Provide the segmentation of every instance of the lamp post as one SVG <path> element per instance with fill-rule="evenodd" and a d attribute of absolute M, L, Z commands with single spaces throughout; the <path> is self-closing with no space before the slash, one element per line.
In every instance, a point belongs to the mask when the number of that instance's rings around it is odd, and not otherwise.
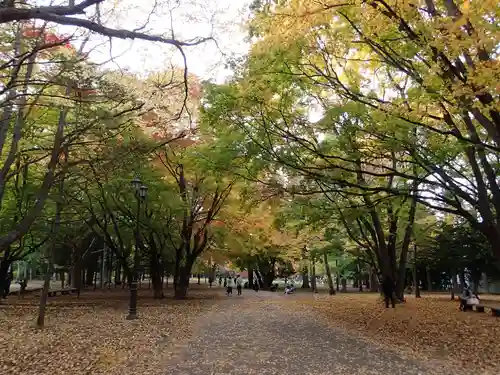
<path fill-rule="evenodd" d="M 131 284 L 130 289 L 129 312 L 127 318 L 128 320 L 132 320 L 137 318 L 137 291 L 138 277 L 139 259 L 140 237 L 140 231 L 139 227 L 140 221 L 140 207 L 142 202 L 146 199 L 147 191 L 147 187 L 143 185 L 139 177 L 135 177 L 131 182 L 133 188 L 135 193 L 136 203 L 136 219 L 135 242 L 135 249 L 133 267 Z"/>

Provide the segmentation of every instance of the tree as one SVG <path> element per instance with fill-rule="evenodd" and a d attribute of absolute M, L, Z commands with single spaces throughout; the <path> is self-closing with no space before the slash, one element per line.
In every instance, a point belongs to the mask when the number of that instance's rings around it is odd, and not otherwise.
<path fill-rule="evenodd" d="M 482 233 L 476 230 L 463 220 L 456 220 L 450 223 L 445 222 L 440 225 L 437 232 L 434 236 L 434 241 L 429 247 L 422 252 L 421 262 L 431 269 L 430 270 L 434 276 L 434 281 L 437 287 L 446 288 L 452 286 L 451 290 L 453 299 L 453 293 L 456 292 L 456 284 L 457 276 L 459 277 L 462 289 L 467 284 L 472 284 L 476 293 L 482 278 L 483 273 L 491 276 L 495 276 L 499 275 L 498 263 L 493 257 L 491 253 L 485 237 Z"/>
<path fill-rule="evenodd" d="M 195 163 L 196 153 L 194 140 L 184 139 L 173 143 L 163 151 L 157 154 L 159 161 L 164 168 L 165 173 L 171 183 L 175 185 L 177 192 L 177 197 L 179 208 L 177 215 L 178 231 L 178 241 L 175 246 L 175 264 L 174 281 L 177 299 L 186 297 L 192 268 L 196 260 L 206 248 L 212 235 L 211 224 L 216 218 L 229 196 L 234 183 L 231 179 L 219 179 L 215 176 L 211 176 Z"/>
<path fill-rule="evenodd" d="M 487 237 L 497 258 L 499 233 L 498 219 L 500 190 L 496 178 L 500 117 L 497 112 L 496 88 L 489 82 L 499 69 L 494 57 L 499 37 L 491 31 L 494 27 L 493 3 L 482 6 L 469 6 L 468 2 L 445 1 L 440 3 L 430 0 L 419 6 L 410 2 L 403 4 L 387 1 L 358 2 L 350 3 L 331 1 L 327 4 L 301 1 L 282 2 L 273 7 L 263 5 L 254 7 L 255 16 L 251 24 L 253 33 L 260 37 L 254 45 L 251 58 L 243 74 L 262 84 L 272 82 L 265 95 L 282 94 L 284 86 L 300 92 L 301 100 L 314 103 L 324 111 L 347 101 L 356 102 L 369 111 L 375 121 L 382 120 L 383 127 L 374 127 L 366 130 L 381 141 L 402 151 L 395 166 L 381 158 L 363 171 L 376 169 L 385 174 L 420 182 L 418 201 L 429 207 L 464 217 Z M 408 191 L 373 183 L 363 187 L 369 191 L 384 190 L 392 194 L 407 195 Z M 406 167 L 407 159 L 419 167 L 416 172 Z M 333 161 L 340 168 L 338 158 Z"/>
<path fill-rule="evenodd" d="M 26 71 L 26 77 L 19 83 L 24 87 L 20 91 L 14 86 L 7 90 L 12 100 L 4 102 L 3 115 L 4 132 L 1 144 L 5 146 L 6 155 L 0 176 L 0 201 L 10 223 L 2 228 L 4 244 L 0 247 L 2 254 L 1 278 L 11 262 L 27 255 L 25 235 L 37 227 L 37 220 L 53 220 L 51 209 L 44 210 L 46 200 L 57 199 L 58 193 L 51 194 L 53 184 L 60 185 L 79 164 L 87 162 L 97 156 L 95 150 L 102 146 L 102 140 L 111 138 L 123 130 L 129 120 L 129 114 L 138 108 L 124 96 L 119 99 L 110 95 L 109 88 L 113 86 L 106 82 L 106 76 L 97 77 L 100 73 L 86 62 L 79 53 L 69 48 L 63 51 L 58 49 L 45 51 L 44 56 L 38 56 L 39 48 L 32 51 L 28 47 L 30 59 L 25 66 L 17 65 L 18 68 Z M 88 94 L 89 86 L 78 85 L 100 85 L 100 95 Z M 52 59 L 57 63 L 47 63 L 42 70 L 38 68 L 39 61 L 35 58 Z M 7 87 L 15 81 L 16 69 L 13 67 Z M 44 242 L 43 238 L 51 236 L 46 232 L 39 239 L 40 245 Z M 45 38 L 47 34 L 39 33 L 36 38 Z M 81 95 L 85 88 L 88 95 L 84 99 Z M 17 109 L 17 114 L 12 118 L 13 109 Z M 10 206 L 16 207 L 13 216 Z M 13 126 L 10 136 L 9 131 L 11 122 Z M 16 35 L 25 30 L 18 29 Z M 57 41 L 56 47 L 62 43 Z M 49 44 L 53 49 L 55 44 Z"/>
<path fill-rule="evenodd" d="M 288 230 L 276 222 L 279 208 L 267 202 L 249 204 L 246 200 L 238 200 L 239 205 L 234 205 L 226 211 L 224 219 L 228 232 L 224 237 L 225 249 L 225 256 L 241 269 L 248 269 L 249 277 L 253 281 L 253 274 L 262 289 L 270 288 L 276 276 L 287 277 L 295 271 L 295 267 L 300 260 L 302 241 L 294 235 L 293 231 Z"/>
<path fill-rule="evenodd" d="M 369 3 L 320 2 L 284 1 L 271 6 L 267 3 L 255 2 L 252 8 L 254 16 L 250 23 L 252 35 L 257 37 L 248 59 L 241 63 L 233 81 L 221 87 L 208 88 L 207 103 L 204 108 L 204 120 L 234 152 L 234 165 L 247 178 L 271 185 L 279 181 L 283 191 L 293 196 L 323 194 L 337 206 L 335 211 L 349 230 L 356 223 L 356 232 L 348 231 L 350 238 L 372 255 L 370 261 L 384 277 L 393 280 L 398 298 L 403 298 L 409 249 L 413 236 L 415 216 L 423 207 L 462 216 L 486 235 L 492 246 L 498 245 L 497 194 L 496 168 L 495 123 L 496 119 L 494 88 L 486 82 L 498 68 L 492 59 L 498 40 L 491 34 L 480 39 L 480 31 L 492 28 L 491 13 L 485 8 L 460 10 L 452 0 L 437 7 L 431 0 L 420 8 L 376 1 Z M 231 135 L 222 135 L 218 129 L 230 130 Z M 430 42 L 430 34 L 439 36 Z M 313 114 L 321 120 L 311 120 Z"/>
<path fill-rule="evenodd" d="M 87 56 L 84 50 L 92 32 L 111 38 L 136 39 L 159 42 L 173 47 L 183 56 L 182 83 L 179 87 L 183 97 L 179 115 L 187 109 L 189 90 L 187 64 L 184 48 L 203 43 L 213 38 L 196 38 L 186 41 L 143 33 L 137 30 L 131 31 L 108 27 L 104 21 L 109 22 L 114 18 L 109 16 L 104 0 L 84 0 L 77 2 L 69 0 L 67 5 L 40 6 L 31 2 L 3 1 L 0 11 L 0 22 L 2 26 L 2 43 L 9 52 L 2 56 L 3 88 L 2 113 L 0 128 L 0 154 L 6 153 L 0 173 L 0 204 L 4 199 L 9 183 L 22 170 L 33 164 L 47 163 L 36 196 L 23 218 L 17 217 L 13 226 L 0 237 L 0 250 L 7 254 L 10 247 L 24 236 L 41 213 L 50 191 L 59 174 L 58 161 L 63 145 L 78 138 L 88 131 L 87 127 L 73 129 L 70 124 L 78 113 L 82 103 L 91 99 L 102 99 L 107 95 L 117 94 L 106 90 L 106 83 L 89 73 L 90 68 L 83 63 Z M 63 36 L 50 26 L 54 24 L 74 27 L 73 36 Z M 71 44 L 72 40 L 78 39 L 79 29 L 85 32 L 80 36 L 81 48 L 77 51 Z M 87 119 L 101 125 L 108 119 L 89 115 Z M 43 144 L 38 144 L 37 133 L 41 129 L 47 132 Z M 156 4 L 148 16 L 152 17 L 156 9 Z M 124 94 L 125 101 L 131 96 Z M 31 131 L 25 131 L 28 124 Z M 12 171 L 14 164 L 19 167 Z M 39 69 L 41 63 L 44 69 Z"/>

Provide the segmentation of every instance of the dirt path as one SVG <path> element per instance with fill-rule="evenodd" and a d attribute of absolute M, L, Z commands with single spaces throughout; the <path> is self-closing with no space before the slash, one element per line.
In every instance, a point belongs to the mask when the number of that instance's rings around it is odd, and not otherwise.
<path fill-rule="evenodd" d="M 377 374 L 404 375 L 451 374 L 428 364 L 415 362 L 404 358 L 389 349 L 378 348 L 341 330 L 335 330 L 301 312 L 296 312 L 286 305 L 281 304 L 281 298 L 288 298 L 276 293 L 261 292 L 257 294 L 247 291 L 242 298 L 234 296 L 222 302 L 201 320 L 197 329 L 198 334 L 192 341 L 179 350 L 176 357 L 165 370 L 165 374 L 187 375 L 258 374 L 288 375 L 297 374 L 305 375 L 342 374 Z"/>

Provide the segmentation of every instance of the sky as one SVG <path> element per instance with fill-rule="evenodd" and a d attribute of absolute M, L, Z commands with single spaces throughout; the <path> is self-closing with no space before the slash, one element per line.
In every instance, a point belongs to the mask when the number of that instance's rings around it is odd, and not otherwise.
<path fill-rule="evenodd" d="M 210 41 L 200 46 L 185 48 L 189 70 L 204 79 L 209 79 L 220 82 L 232 72 L 223 67 L 224 60 L 229 56 L 242 55 L 248 50 L 248 45 L 245 41 L 246 33 L 243 24 L 248 11 L 249 0 L 156 0 L 161 5 L 155 8 L 154 15 L 150 14 L 155 5 L 155 0 L 144 0 L 138 2 L 134 0 L 106 0 L 107 8 L 101 13 L 107 15 L 106 25 L 117 28 L 131 29 L 148 24 L 142 31 L 150 34 L 171 36 L 172 24 L 176 39 L 185 40 L 196 37 L 213 35 L 217 41 L 217 45 Z M 115 39 L 110 44 L 108 40 L 99 36 L 94 36 L 89 44 L 92 49 L 90 56 L 93 61 L 104 62 L 111 67 L 124 69 L 143 74 L 153 71 L 163 70 L 168 71 L 171 63 L 182 67 L 183 62 L 180 53 L 163 44 L 136 40 L 135 41 Z"/>

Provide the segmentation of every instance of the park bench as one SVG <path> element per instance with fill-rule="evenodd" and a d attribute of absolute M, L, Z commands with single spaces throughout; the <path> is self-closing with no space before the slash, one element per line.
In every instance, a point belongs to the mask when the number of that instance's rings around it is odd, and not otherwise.
<path fill-rule="evenodd" d="M 49 290 L 48 293 L 48 297 L 49 297 L 57 296 L 58 292 L 60 295 L 68 295 L 72 293 L 76 292 L 79 290 L 76 288 L 69 288 L 67 289 Z"/>
<path fill-rule="evenodd" d="M 485 312 L 485 309 L 489 309 L 491 313 L 491 315 L 496 317 L 500 317 L 500 307 L 483 304 L 476 304 L 478 305 L 474 305 L 475 311 L 478 312 Z"/>
<path fill-rule="evenodd" d="M 25 295 L 30 294 L 41 291 L 43 287 L 33 288 L 22 287 L 18 290 L 11 290 L 9 293 L 9 295 Z"/>
<path fill-rule="evenodd" d="M 492 306 L 487 304 L 481 303 L 473 305 L 465 305 L 465 310 L 475 311 L 480 313 L 484 313 L 485 309 L 489 309 L 491 313 L 491 315 L 496 317 L 500 317 L 500 307 L 498 306 Z"/>

